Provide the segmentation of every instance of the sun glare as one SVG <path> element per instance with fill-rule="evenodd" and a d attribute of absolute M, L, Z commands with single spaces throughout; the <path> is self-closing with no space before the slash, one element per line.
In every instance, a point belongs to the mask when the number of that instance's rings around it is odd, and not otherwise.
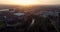
<path fill-rule="evenodd" d="M 11 0 L 12 2 L 11 3 L 19 5 L 33 5 L 38 4 L 38 1 L 36 0 Z"/>

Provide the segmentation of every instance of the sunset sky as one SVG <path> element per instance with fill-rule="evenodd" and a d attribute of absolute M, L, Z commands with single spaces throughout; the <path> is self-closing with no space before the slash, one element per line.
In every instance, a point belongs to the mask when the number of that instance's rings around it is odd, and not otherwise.
<path fill-rule="evenodd" d="M 21 4 L 32 4 L 43 5 L 47 5 L 51 4 L 49 5 L 55 4 L 53 5 L 60 4 L 60 0 L 0 0 L 0 4 L 13 4 L 11 5 L 18 4 L 16 5 Z"/>

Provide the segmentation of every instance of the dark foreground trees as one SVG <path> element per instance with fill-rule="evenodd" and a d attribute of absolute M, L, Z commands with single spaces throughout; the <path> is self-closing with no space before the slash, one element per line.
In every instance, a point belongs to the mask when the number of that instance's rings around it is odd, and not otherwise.
<path fill-rule="evenodd" d="M 30 15 L 30 16 L 26 17 L 24 19 L 22 19 L 23 20 L 23 22 L 20 21 L 20 22 L 18 21 L 18 19 L 15 20 L 12 20 L 16 22 L 16 24 L 19 23 L 18 25 L 15 25 L 15 26 L 5 26 L 5 28 L 3 28 L 0 30 L 0 32 L 59 32 L 56 29 L 56 27 L 53 24 L 51 24 L 52 22 L 51 22 L 49 17 L 43 17 L 38 15 Z M 34 19 L 34 22 L 32 23 L 32 20 Z M 24 19 L 26 19 L 25 21 Z M 9 22 L 12 23 L 12 22 Z M 10 24 L 13 25 L 13 24 Z M 20 20 L 20 19 L 19 19 Z M 32 24 L 31 24 L 32 23 Z"/>

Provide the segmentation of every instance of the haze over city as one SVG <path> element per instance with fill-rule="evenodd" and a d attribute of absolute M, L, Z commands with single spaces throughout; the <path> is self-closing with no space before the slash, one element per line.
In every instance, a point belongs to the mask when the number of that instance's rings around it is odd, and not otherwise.
<path fill-rule="evenodd" d="M 0 32 L 60 32 L 60 0 L 0 0 Z"/>

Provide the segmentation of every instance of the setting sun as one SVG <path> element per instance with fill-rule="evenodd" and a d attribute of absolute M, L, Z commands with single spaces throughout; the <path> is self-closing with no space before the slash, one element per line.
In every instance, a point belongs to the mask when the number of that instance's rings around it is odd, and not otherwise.
<path fill-rule="evenodd" d="M 33 5 L 38 4 L 38 1 L 36 0 L 9 0 L 13 2 L 10 2 L 14 4 L 25 5 Z"/>
<path fill-rule="evenodd" d="M 0 4 L 11 5 L 59 5 L 60 4 L 60 0 L 0 0 Z"/>

